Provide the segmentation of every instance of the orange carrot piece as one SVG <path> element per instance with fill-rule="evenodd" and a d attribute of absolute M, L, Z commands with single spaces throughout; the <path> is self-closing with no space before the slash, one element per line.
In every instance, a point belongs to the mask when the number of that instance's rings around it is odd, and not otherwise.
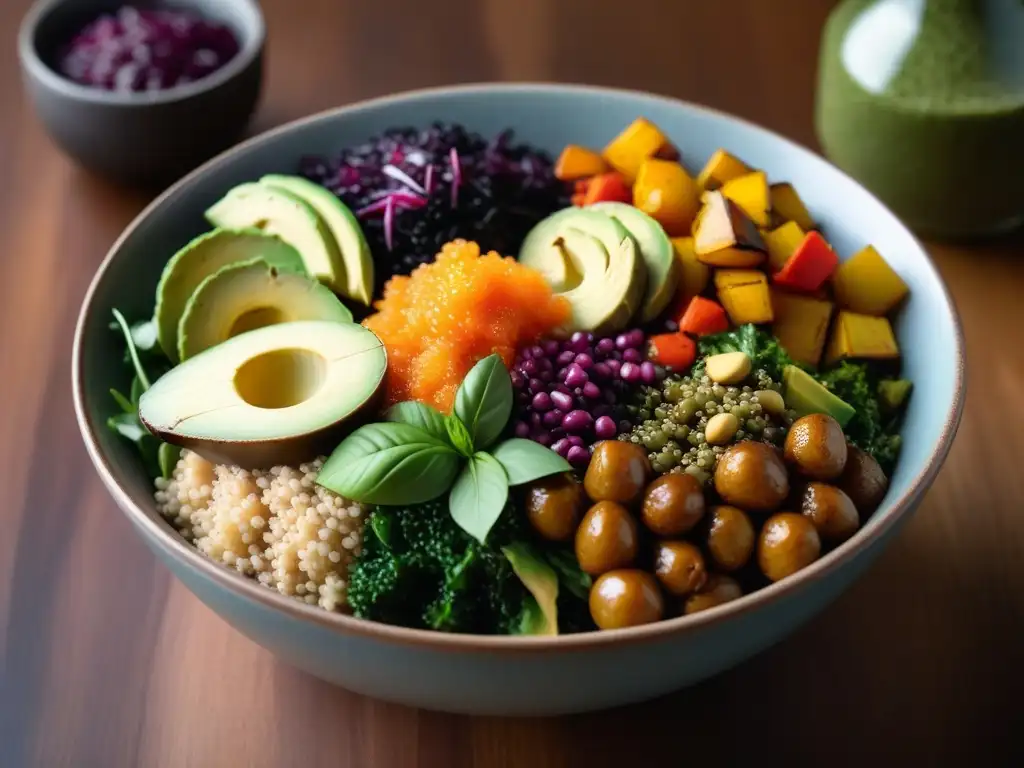
<path fill-rule="evenodd" d="M 685 370 L 692 366 L 696 358 L 697 352 L 696 343 L 688 336 L 680 332 L 654 335 L 650 337 L 650 359 L 656 363 L 677 370 Z"/>
<path fill-rule="evenodd" d="M 839 264 L 838 256 L 819 232 L 811 230 L 807 233 L 801 243 L 779 271 L 773 276 L 773 282 L 781 286 L 798 291 L 809 293 L 817 291 L 833 273 Z"/>
<path fill-rule="evenodd" d="M 591 179 L 585 194 L 584 205 L 589 205 L 599 202 L 611 201 L 632 203 L 632 190 L 622 175 L 614 171 L 595 176 Z"/>
<path fill-rule="evenodd" d="M 720 304 L 712 300 L 699 296 L 694 296 L 690 301 L 679 320 L 680 331 L 700 336 L 723 332 L 729 329 L 729 321 L 725 310 Z"/>

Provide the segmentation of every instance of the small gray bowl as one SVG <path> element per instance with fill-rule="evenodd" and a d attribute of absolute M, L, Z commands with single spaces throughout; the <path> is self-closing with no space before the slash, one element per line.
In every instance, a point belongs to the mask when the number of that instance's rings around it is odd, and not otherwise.
<path fill-rule="evenodd" d="M 157 92 L 123 93 L 82 86 L 61 75 L 54 66 L 58 52 L 87 22 L 126 3 L 121 0 L 39 0 L 28 12 L 19 31 L 18 51 L 25 87 L 31 101 L 52 139 L 79 164 L 112 180 L 131 185 L 163 185 L 175 179 L 234 143 L 243 133 L 257 105 L 261 89 L 265 26 L 257 0 L 133 0 L 133 6 L 189 9 L 229 26 L 239 40 L 240 52 L 221 69 L 193 83 Z"/>

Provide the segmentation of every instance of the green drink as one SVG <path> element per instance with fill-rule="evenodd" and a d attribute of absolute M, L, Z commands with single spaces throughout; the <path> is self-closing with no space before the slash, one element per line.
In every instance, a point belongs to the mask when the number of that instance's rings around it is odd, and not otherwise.
<path fill-rule="evenodd" d="M 816 123 L 819 140 L 830 159 L 868 187 L 913 228 L 924 234 L 949 237 L 971 237 L 1008 231 L 1024 223 L 1024 3 L 1019 0 L 844 0 L 833 12 L 825 26 L 820 57 Z"/>

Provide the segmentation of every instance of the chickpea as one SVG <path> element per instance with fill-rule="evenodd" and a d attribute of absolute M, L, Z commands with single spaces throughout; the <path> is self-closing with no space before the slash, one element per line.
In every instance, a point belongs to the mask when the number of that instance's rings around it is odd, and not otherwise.
<path fill-rule="evenodd" d="M 650 573 L 633 569 L 621 569 L 604 573 L 594 582 L 589 595 L 589 604 L 591 615 L 596 625 L 603 630 L 637 626 L 662 620 L 664 613 L 664 601 L 656 580 Z"/>
<path fill-rule="evenodd" d="M 740 569 L 748 562 L 754 550 L 755 542 L 755 532 L 749 517 L 741 510 L 732 506 L 723 505 L 712 508 L 707 546 L 711 559 L 724 571 L 734 571 Z"/>
<path fill-rule="evenodd" d="M 703 555 L 699 548 L 688 542 L 680 541 L 667 541 L 659 544 L 655 552 L 655 574 L 667 592 L 677 596 L 683 596 L 698 591 L 704 584 L 707 577 Z"/>
<path fill-rule="evenodd" d="M 645 450 L 637 444 L 616 440 L 604 440 L 596 445 L 584 478 L 584 489 L 592 501 L 611 501 L 628 505 L 638 501 L 651 474 L 652 470 Z"/>
<path fill-rule="evenodd" d="M 835 419 L 825 414 L 810 414 L 799 419 L 792 424 L 786 437 L 784 455 L 786 462 L 791 465 L 802 475 L 810 479 L 824 481 L 834 480 L 843 472 L 847 458 L 847 443 L 841 427 Z"/>
<path fill-rule="evenodd" d="M 751 512 L 769 512 L 779 507 L 789 492 L 789 480 L 786 468 L 775 448 L 761 442 L 745 440 L 731 446 L 722 453 L 715 469 L 714 484 L 718 493 L 727 503 Z"/>
<path fill-rule="evenodd" d="M 859 517 L 855 506 L 847 494 L 835 486 L 817 482 L 809 482 L 804 490 L 801 501 L 801 513 L 811 520 L 823 540 L 836 543 L 846 540 L 856 532 L 859 526 Z"/>
<path fill-rule="evenodd" d="M 648 529 L 660 536 L 678 536 L 690 531 L 705 514 L 705 499 L 702 485 L 694 476 L 683 473 L 669 473 L 659 477 L 648 486 L 644 494 L 641 511 L 642 520 Z"/>
<path fill-rule="evenodd" d="M 821 545 L 820 538 L 813 524 L 807 517 L 789 512 L 780 512 L 767 520 L 762 528 L 758 544 L 758 563 L 765 576 L 773 582 L 778 581 L 791 575 L 811 564 L 820 556 Z"/>
<path fill-rule="evenodd" d="M 616 502 L 602 501 L 592 506 L 585 515 L 576 533 L 575 540 L 575 553 L 581 569 L 592 576 L 630 566 L 637 556 L 638 542 L 637 524 L 626 508 Z"/>
<path fill-rule="evenodd" d="M 526 492 L 525 505 L 527 518 L 534 529 L 540 536 L 548 540 L 561 542 L 571 540 L 577 529 L 585 504 L 585 500 L 582 487 L 570 473 L 562 473 L 539 479 L 531 483 Z"/>
<path fill-rule="evenodd" d="M 837 486 L 844 491 L 851 500 L 862 518 L 867 518 L 876 510 L 885 496 L 888 486 L 888 480 L 877 461 L 870 454 L 848 443 L 848 455 L 846 464 L 842 474 L 836 482 Z"/>
<path fill-rule="evenodd" d="M 734 579 L 728 576 L 713 573 L 708 575 L 704 585 L 700 590 L 686 599 L 683 604 L 683 613 L 688 615 L 712 608 L 739 598 L 742 594 L 742 589 Z"/>

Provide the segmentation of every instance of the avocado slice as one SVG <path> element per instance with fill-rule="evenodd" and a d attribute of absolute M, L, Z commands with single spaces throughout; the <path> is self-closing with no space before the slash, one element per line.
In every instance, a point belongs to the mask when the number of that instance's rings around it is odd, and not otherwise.
<path fill-rule="evenodd" d="M 346 291 L 346 276 L 343 261 L 335 239 L 327 225 L 314 208 L 301 198 L 287 191 L 252 182 L 239 185 L 231 189 L 225 196 L 206 211 L 206 218 L 215 226 L 225 228 L 255 228 L 279 237 L 296 248 L 304 261 L 308 272 L 337 293 L 344 295 Z"/>
<path fill-rule="evenodd" d="M 556 213 L 536 225 L 524 241 L 519 256 L 519 262 L 540 272 L 556 292 L 569 302 L 572 313 L 570 320 L 561 330 L 565 333 L 581 330 L 602 334 L 612 333 L 623 329 L 640 308 L 646 283 L 646 268 L 634 239 L 618 221 L 602 213 L 573 207 Z"/>
<path fill-rule="evenodd" d="M 297 250 L 277 237 L 253 229 L 239 230 L 216 229 L 192 240 L 171 257 L 164 269 L 157 287 L 154 318 L 159 345 L 171 362 L 178 362 L 178 325 L 189 298 L 203 280 L 229 264 L 260 258 L 280 271 L 305 274 L 305 266 Z"/>
<path fill-rule="evenodd" d="M 139 398 L 139 416 L 144 425 L 162 441 L 194 450 L 212 462 L 241 466 L 248 469 L 299 464 L 330 452 L 346 434 L 375 413 L 381 392 L 388 360 L 381 340 L 358 324 L 313 320 L 275 324 L 236 336 L 192 357 L 162 376 Z"/>
<path fill-rule="evenodd" d="M 654 320 L 666 309 L 679 287 L 681 271 L 671 241 L 661 225 L 653 218 L 637 208 L 622 202 L 600 202 L 587 207 L 592 210 L 600 211 L 620 222 L 631 233 L 639 248 L 647 270 L 647 285 L 639 320 L 645 323 Z"/>
<path fill-rule="evenodd" d="M 374 269 L 369 247 L 359 222 L 347 206 L 325 187 L 298 176 L 268 175 L 260 179 L 260 184 L 285 191 L 301 198 L 316 211 L 333 235 L 344 263 L 345 280 L 346 286 L 342 294 L 367 306 L 371 305 L 374 282 Z"/>
<path fill-rule="evenodd" d="M 856 412 L 854 408 L 829 390 L 805 371 L 794 365 L 787 365 L 783 371 L 783 398 L 787 407 L 793 410 L 800 416 L 816 413 L 831 415 L 844 428 Z"/>
<path fill-rule="evenodd" d="M 878 382 L 878 396 L 885 408 L 892 412 L 898 411 L 905 403 L 912 389 L 912 381 L 904 379 L 886 379 Z"/>
<path fill-rule="evenodd" d="M 179 358 L 183 361 L 234 336 L 268 325 L 303 320 L 322 320 L 338 322 L 352 322 L 352 314 L 329 289 L 310 277 L 282 272 L 259 258 L 251 261 L 228 265 L 204 280 L 191 296 L 182 315 L 178 328 Z"/>

